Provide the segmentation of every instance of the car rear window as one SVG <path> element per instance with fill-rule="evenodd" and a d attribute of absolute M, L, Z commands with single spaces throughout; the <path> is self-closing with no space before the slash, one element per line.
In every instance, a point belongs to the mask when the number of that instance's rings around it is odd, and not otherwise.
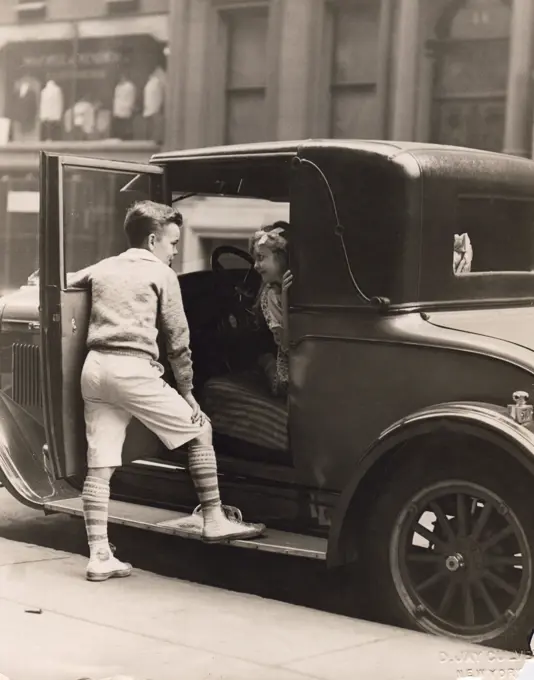
<path fill-rule="evenodd" d="M 463 242 L 470 242 L 472 250 L 470 266 L 454 272 L 458 275 L 463 275 L 498 272 L 534 272 L 534 199 L 519 198 L 504 196 L 463 195 L 458 198 L 455 245 L 459 244 L 458 236 L 465 236 Z"/>

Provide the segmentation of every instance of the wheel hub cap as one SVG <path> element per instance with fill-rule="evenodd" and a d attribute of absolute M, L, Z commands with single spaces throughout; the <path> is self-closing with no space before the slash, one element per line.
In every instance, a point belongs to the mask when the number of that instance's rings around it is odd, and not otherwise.
<path fill-rule="evenodd" d="M 464 559 L 461 553 L 455 553 L 457 554 L 449 555 L 446 559 L 445 564 L 447 569 L 452 572 L 455 572 L 464 567 Z"/>

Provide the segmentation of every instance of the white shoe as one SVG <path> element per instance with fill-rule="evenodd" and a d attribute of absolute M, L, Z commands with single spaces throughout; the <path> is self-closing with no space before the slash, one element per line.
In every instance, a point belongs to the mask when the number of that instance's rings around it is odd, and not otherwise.
<path fill-rule="evenodd" d="M 218 543 L 233 540 L 243 540 L 255 538 L 260 536 L 266 531 L 266 526 L 261 523 L 247 523 L 243 521 L 241 511 L 236 507 L 223 505 L 220 509 L 220 513 L 216 513 L 214 516 L 204 520 L 204 526 L 202 534 L 203 541 L 207 543 Z M 195 511 L 195 513 L 200 512 L 200 505 Z"/>
<path fill-rule="evenodd" d="M 103 549 L 96 553 L 96 555 L 90 559 L 86 572 L 86 576 L 87 580 L 95 582 L 104 581 L 113 578 L 122 578 L 130 576 L 132 572 L 132 564 L 122 562 L 115 558 L 110 551 Z"/>

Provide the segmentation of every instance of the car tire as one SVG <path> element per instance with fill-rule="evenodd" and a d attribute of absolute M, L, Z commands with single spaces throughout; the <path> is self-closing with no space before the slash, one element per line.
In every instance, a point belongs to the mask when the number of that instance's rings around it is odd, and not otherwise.
<path fill-rule="evenodd" d="M 398 460 L 370 506 L 361 544 L 363 578 L 368 590 L 368 615 L 383 622 L 476 643 L 517 651 L 527 651 L 534 618 L 534 510 L 532 504 L 532 479 L 507 453 L 493 450 L 489 452 L 468 447 L 451 455 L 451 450 L 415 452 Z M 421 527 L 422 510 L 427 502 L 442 507 L 441 522 L 435 512 L 431 533 L 417 539 L 424 545 L 413 545 L 413 526 Z M 507 522 L 512 531 L 493 546 L 485 546 L 507 530 Z M 484 523 L 477 540 L 472 540 L 478 521 Z M 453 497 L 466 519 L 461 528 L 461 511 L 453 510 Z M 445 602 L 445 589 L 457 593 Z M 433 538 L 440 541 L 439 547 L 429 541 Z M 485 520 L 479 520 L 484 511 L 487 516 Z M 425 522 L 433 516 L 427 513 Z"/>

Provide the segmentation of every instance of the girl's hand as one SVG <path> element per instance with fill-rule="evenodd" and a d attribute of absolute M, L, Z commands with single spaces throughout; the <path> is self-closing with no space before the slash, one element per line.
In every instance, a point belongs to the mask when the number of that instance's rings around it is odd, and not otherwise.
<path fill-rule="evenodd" d="M 276 365 L 276 359 L 274 355 L 270 353 L 262 353 L 258 358 L 258 363 L 260 367 L 265 369 L 272 365 Z"/>
<path fill-rule="evenodd" d="M 293 276 L 290 270 L 289 270 L 284 273 L 282 281 L 282 292 L 287 291 L 292 284 L 293 280 Z"/>
<path fill-rule="evenodd" d="M 283 351 L 287 351 L 289 346 L 289 338 L 288 334 L 289 322 L 288 297 L 288 290 L 293 281 L 293 276 L 290 270 L 287 270 L 283 276 L 282 281 L 282 293 L 281 297 L 282 311 L 282 327 L 280 330 L 280 335 L 278 343 Z"/>
<path fill-rule="evenodd" d="M 268 379 L 272 382 L 276 376 L 277 366 L 276 358 L 271 354 L 266 353 L 261 355 L 258 359 L 258 363 L 266 375 Z"/>

